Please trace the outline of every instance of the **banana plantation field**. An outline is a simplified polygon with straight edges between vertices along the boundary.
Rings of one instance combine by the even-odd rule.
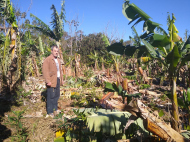
[[[59,15],[54,5],[51,6],[52,14],[52,18],[51,27],[32,14],[29,14],[33,21],[25,20],[27,14],[15,9],[9,0],[2,0],[0,3],[0,26],[1,31],[0,36],[0,116],[0,142],[91,142],[190,142],[190,46],[190,38],[187,33],[183,41],[179,35],[175,24],[176,17],[172,14],[167,16],[168,31],[166,31],[157,23],[150,21],[151,17],[134,4],[126,0],[123,4],[122,11],[124,16],[129,20],[129,25],[133,23],[132,29],[133,35],[128,42],[122,39],[119,41],[110,39],[106,34],[102,33],[83,35],[83,33],[78,31],[73,36],[67,33],[63,28],[66,21],[65,16],[64,1],[62,1],[60,14]],[[47,88],[43,77],[42,68],[44,60],[53,53],[51,47],[55,45],[59,48],[58,58],[60,59],[60,70],[64,83],[60,87],[60,97],[58,101],[58,111],[54,111],[53,116],[47,114],[46,106],[47,98]],[[143,21],[143,34],[139,36],[134,26]],[[77,21],[73,21],[69,23],[74,25],[77,30]]]

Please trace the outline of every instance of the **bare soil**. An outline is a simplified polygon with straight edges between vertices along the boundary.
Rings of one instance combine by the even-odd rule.
[[[55,137],[55,133],[58,128],[58,126],[56,123],[56,119],[49,117],[46,118],[46,104],[44,101],[40,100],[39,102],[33,103],[28,99],[29,100],[24,100],[24,102],[17,106],[13,104],[10,109],[7,109],[10,111],[4,112],[4,114],[0,116],[1,118],[0,128],[1,132],[0,137],[0,142],[11,142],[11,141],[12,136],[16,135],[16,131],[15,127],[10,125],[10,121],[8,120],[8,116],[15,116],[12,111],[21,111],[25,110],[23,117],[21,120],[23,127],[27,128],[26,132],[28,135],[27,140],[28,138],[28,142],[53,142]],[[66,116],[68,112],[68,116],[71,115],[71,111],[73,107],[70,106],[71,102],[71,100],[69,99],[65,99],[61,96],[58,103],[59,103],[59,109],[62,110]],[[9,108],[10,104],[8,103],[4,103],[0,102],[2,103],[4,108]],[[40,97],[42,96],[37,96]]]

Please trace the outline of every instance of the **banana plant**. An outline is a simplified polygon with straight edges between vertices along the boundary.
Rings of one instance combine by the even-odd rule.
[[[114,83],[112,83],[106,82],[105,87],[105,91],[113,92],[117,92],[118,94],[118,95],[122,96],[123,102],[124,103],[130,104],[128,103],[132,100],[133,96],[135,98],[139,98],[141,95],[141,93],[132,94],[128,94],[127,92],[128,91],[124,89],[124,85],[123,88],[121,85],[117,85]],[[124,102],[125,98],[126,96],[127,98],[127,102]]]
[[[95,70],[99,69],[98,61],[99,57],[96,51],[94,51],[94,55],[91,51],[90,54],[91,55],[87,55],[89,58],[95,61],[95,64],[94,68]]]
[[[144,21],[143,28],[144,34],[140,36],[141,40],[152,58],[156,59],[163,63],[168,69],[168,74],[169,72],[170,79],[172,82],[172,90],[171,88],[172,96],[172,115],[174,119],[172,127],[176,130],[179,131],[178,124],[179,119],[178,110],[178,106],[176,89],[176,85],[177,73],[178,75],[180,69],[186,62],[190,60],[190,36],[186,42],[183,42],[181,38],[177,35],[178,31],[174,24],[176,19],[175,18],[173,14],[172,13],[172,18],[168,17],[168,33],[161,28],[159,24],[154,22],[150,20],[151,17],[149,16],[143,11],[134,4],[129,4],[129,1],[125,1],[123,5],[123,9],[122,11],[125,17],[130,21],[129,24],[130,24],[136,20],[137,20],[133,26],[138,24],[139,22]],[[155,30],[159,31],[159,33],[155,33]],[[127,49],[124,51],[128,51]]]
[[[172,82],[172,90],[171,88],[172,96],[172,115],[174,119],[173,123],[172,121],[172,126],[175,130],[179,131],[178,126],[179,117],[178,112],[178,106],[176,90],[176,84],[177,74],[178,74],[181,67],[182,66],[186,64],[186,62],[190,60],[190,36],[186,42],[183,42],[181,38],[177,35],[178,31],[174,24],[175,22],[175,18],[172,14],[172,18],[168,17],[168,33],[163,29],[161,28],[159,24],[150,20],[151,17],[134,4],[130,4],[128,0],[126,0],[123,5],[123,7],[122,11],[125,17],[130,21],[129,24],[134,23],[132,22],[137,21],[133,24],[132,28],[140,22],[144,21],[143,25],[143,29],[144,33],[140,36],[140,39],[143,44],[144,45],[133,46],[129,46],[131,45],[124,46],[120,43],[115,43],[111,45],[107,48],[110,53],[119,54],[124,54],[128,56],[133,56],[133,55],[137,49],[138,53],[137,58],[141,57],[143,54],[147,53],[149,54],[151,58],[159,60],[168,70],[169,75]],[[157,31],[157,33],[154,32]]]
[[[124,129],[126,123],[131,115],[129,112],[122,112],[115,110],[110,110],[95,108],[87,108],[83,109],[73,109],[74,113],[77,115],[76,117],[69,120],[70,121],[64,120],[64,124],[58,127],[62,128],[62,132],[59,136],[57,133],[57,141],[63,137],[67,140],[72,141],[73,137],[79,140],[79,141],[86,141],[82,138],[84,138],[88,139],[87,141],[95,141],[93,142],[103,141],[104,135],[105,133],[106,135],[107,136],[114,136],[115,140],[120,139],[125,139],[133,137],[133,138],[137,136],[136,133],[139,132],[145,136],[149,135],[148,134],[148,131],[144,128],[143,123],[143,119],[139,118],[135,121],[134,125],[129,127],[126,131],[127,132],[123,133],[123,127]],[[77,124],[78,127],[76,127],[72,124]],[[87,136],[89,137],[84,137]]]
[[[59,15],[54,5],[51,6],[51,10],[53,10],[52,17],[51,26],[52,24],[52,29],[46,24],[37,17],[35,15],[31,14],[30,13],[30,17],[34,19],[37,23],[39,25],[33,25],[27,24],[29,28],[35,29],[39,31],[45,35],[55,40],[57,45],[59,48],[59,55],[61,59],[62,63],[62,68],[64,68],[63,58],[61,46],[61,39],[63,35],[64,31],[64,22],[66,21],[65,18],[65,1],[63,0],[61,4],[61,12]]]
[[[187,110],[188,114],[188,125],[186,126],[184,126],[186,130],[188,130],[189,132],[190,128],[190,116],[189,118],[190,112],[190,106],[189,108],[190,104],[190,88],[188,88],[187,91],[183,90],[183,98],[178,98],[179,106],[186,110]]]
[[[11,73],[11,80],[8,82],[12,83],[9,85],[13,85],[20,77],[21,73],[21,46],[20,37],[18,32],[18,28],[16,18],[14,11],[14,8],[10,0],[3,0],[1,1],[0,2],[0,10],[1,8],[0,14],[6,21],[10,26],[11,27],[6,29],[6,27],[5,26],[5,31],[8,31],[5,33],[6,39],[5,37],[4,47],[2,64],[3,76],[5,83],[6,81],[6,76],[8,72],[9,71],[13,72],[14,69],[16,69],[17,75],[18,76],[16,76]],[[11,52],[11,56],[9,58],[9,52]],[[7,47],[10,46],[10,48]],[[12,67],[14,68],[9,68]]]

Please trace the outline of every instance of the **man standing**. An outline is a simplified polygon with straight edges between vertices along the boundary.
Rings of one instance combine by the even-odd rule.
[[[54,117],[52,116],[54,116],[53,112],[55,111],[58,112],[58,107],[57,109],[58,104],[58,100],[60,96],[60,85],[64,84],[63,83],[63,75],[62,75],[60,59],[56,58],[58,57],[58,52],[59,50],[57,46],[52,46],[51,49],[51,55],[46,58],[43,63],[42,72],[43,72],[43,76],[45,80],[47,88],[47,102],[46,107],[48,116]]]

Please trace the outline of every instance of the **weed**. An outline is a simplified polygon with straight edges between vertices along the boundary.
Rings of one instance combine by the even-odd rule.
[[[32,133],[34,136],[34,132],[37,126],[36,122],[35,124],[34,122],[32,130]]]
[[[150,87],[150,85],[148,84],[141,84],[139,87],[139,89],[145,89]]]
[[[163,102],[164,101],[168,98],[167,95],[164,94],[160,96],[160,98]]]
[[[87,127],[86,124],[86,118],[87,118],[84,112],[85,111],[81,112],[78,110],[80,109],[76,110],[73,109],[73,111],[76,116],[75,118],[68,119],[64,117],[64,121],[56,121],[59,126],[58,125],[59,130],[64,131],[63,137],[67,140],[71,141],[71,139],[73,140],[77,138],[78,139],[80,140],[78,141],[82,141],[82,138],[86,136],[84,132],[84,129],[85,131]],[[61,115],[55,118],[56,119],[62,118],[63,114],[64,113],[58,114]],[[75,135],[73,138],[73,134]],[[76,133],[73,133],[74,132]]]
[[[129,76],[124,76],[124,78],[126,78],[130,80],[136,80],[136,75],[131,75]]]
[[[21,86],[19,86],[17,91],[16,92],[17,94],[16,99],[17,103],[18,103],[22,102],[24,98],[26,98],[31,95],[31,90],[28,92],[26,92],[24,88]]]
[[[27,135],[28,137],[27,128],[23,127],[23,122],[22,124],[21,120],[23,117],[23,115],[21,115],[25,112],[23,111],[12,111],[14,115],[15,116],[9,116],[8,114],[8,120],[10,125],[14,127],[16,130],[16,134],[12,136],[12,140],[10,141],[16,141],[23,142],[27,141]]]
[[[93,73],[94,72],[90,69],[88,69],[84,71],[84,75],[88,80],[91,76],[92,78]]]

